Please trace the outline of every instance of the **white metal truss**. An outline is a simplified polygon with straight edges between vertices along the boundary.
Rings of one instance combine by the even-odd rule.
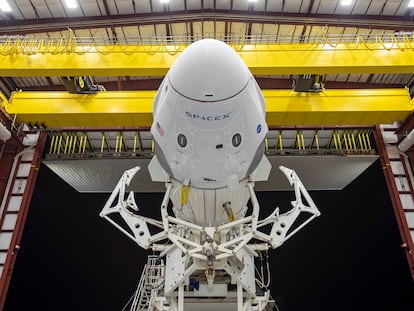
[[[203,299],[212,301],[219,296],[223,303],[219,309],[226,310],[264,310],[269,301],[270,293],[265,287],[261,294],[257,294],[254,259],[262,251],[266,251],[270,248],[277,248],[309,222],[320,214],[316,206],[297,175],[293,170],[281,166],[280,169],[293,187],[296,199],[291,202],[292,208],[287,212],[280,215],[278,207],[267,218],[259,219],[260,207],[254,189],[254,181],[249,178],[241,182],[248,193],[252,207],[251,214],[236,218],[229,210],[228,221],[220,224],[202,224],[189,220],[185,217],[177,217],[169,214],[169,201],[174,202],[173,195],[183,185],[173,180],[166,181],[166,191],[160,207],[161,213],[161,221],[139,215],[139,210],[132,191],[127,192],[126,188],[140,168],[136,167],[125,171],[100,214],[144,249],[151,249],[159,254],[159,258],[165,258],[165,266],[163,280],[163,286],[151,292],[151,302],[148,307],[149,310],[185,310],[193,310]],[[126,227],[114,221],[110,216],[117,212],[125,222]],[[309,214],[308,219],[297,226],[295,222],[301,213]],[[228,212],[223,203],[223,209]]]

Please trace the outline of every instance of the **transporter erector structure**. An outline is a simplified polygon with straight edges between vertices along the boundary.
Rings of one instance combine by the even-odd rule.
[[[166,190],[160,206],[161,220],[141,216],[133,192],[126,191],[129,183],[140,168],[135,167],[125,171],[100,214],[137,243],[141,248],[153,250],[156,255],[149,258],[132,304],[131,310],[211,310],[216,307],[220,310],[264,310],[271,307],[269,287],[270,281],[262,273],[255,271],[255,259],[270,248],[277,248],[310,221],[320,214],[312,199],[294,171],[285,167],[279,167],[294,189],[296,199],[291,202],[292,208],[287,212],[280,215],[278,207],[264,219],[259,219],[260,208],[254,189],[255,182],[267,181],[272,166],[264,153],[268,129],[265,118],[265,103],[260,88],[244,62],[232,48],[223,42],[212,39],[203,39],[192,44],[184,50],[170,69],[160,86],[154,101],[151,132],[154,140],[154,155],[148,167],[152,181],[165,183]],[[115,213],[119,213],[125,223],[121,224],[110,217]],[[295,222],[302,212],[310,216],[300,224]]]

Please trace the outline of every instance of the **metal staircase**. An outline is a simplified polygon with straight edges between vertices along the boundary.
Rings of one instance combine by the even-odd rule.
[[[24,226],[28,213],[31,197],[33,193],[35,184],[46,139],[46,132],[37,132],[35,133],[26,133],[21,143],[17,142],[14,138],[9,140],[0,146],[0,235],[0,311],[3,307],[7,292],[13,269],[20,246]]]
[[[164,281],[164,264],[160,260],[158,256],[150,255],[147,260],[147,264],[145,265],[139,282],[134,297],[130,310],[130,311],[145,310],[153,310],[151,298],[153,297],[153,293]]]
[[[414,192],[413,181],[414,181],[412,169],[408,160],[407,155],[400,151],[397,146],[398,138],[396,132],[397,124],[391,125],[383,125],[377,126],[375,133],[376,144],[379,152],[384,174],[400,233],[402,241],[401,246],[405,251],[412,276],[414,280]]]

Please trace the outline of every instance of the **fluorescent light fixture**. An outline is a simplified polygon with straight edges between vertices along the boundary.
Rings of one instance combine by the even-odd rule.
[[[351,5],[352,1],[353,0],[341,0],[341,5],[342,5],[346,6]]]
[[[12,10],[10,6],[6,0],[0,0],[0,10],[4,12],[11,12]]]
[[[169,0],[160,0],[160,3],[169,3]]]
[[[414,6],[414,0],[411,0],[408,4],[408,6],[406,7],[413,8]]]
[[[65,0],[66,7],[69,9],[74,9],[78,7],[76,0]]]
[[[257,0],[248,0],[248,2],[252,2],[253,4],[253,2],[257,2]]]

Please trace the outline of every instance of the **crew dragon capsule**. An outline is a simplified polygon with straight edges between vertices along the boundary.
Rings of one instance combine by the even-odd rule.
[[[216,189],[226,187],[234,188],[238,182],[244,179],[252,173],[264,157],[264,141],[268,131],[265,119],[265,103],[260,88],[247,67],[237,53],[229,46],[223,42],[211,39],[205,39],[190,45],[178,58],[167,74],[160,87],[154,103],[154,120],[151,131],[155,141],[155,154],[163,169],[171,176],[180,182],[202,189]]]
[[[149,257],[140,286],[137,290],[132,310],[198,310],[208,301],[220,310],[264,310],[269,302],[270,273],[264,273],[270,264],[260,260],[261,267],[255,268],[255,257],[269,258],[260,254],[271,248],[277,248],[309,222],[320,214],[311,197],[294,171],[285,167],[279,167],[294,189],[295,199],[291,202],[292,208],[287,212],[280,215],[278,207],[264,219],[259,219],[260,208],[254,189],[255,182],[268,180],[271,165],[264,153],[264,142],[269,129],[265,121],[265,103],[260,88],[247,67],[237,53],[229,46],[223,42],[211,39],[204,39],[194,43],[185,49],[167,73],[154,99],[152,133],[155,142],[154,155],[148,166],[152,181],[165,183],[166,190],[160,207],[161,220],[142,216],[135,200],[135,193],[125,191],[140,167],[125,171],[101,212],[101,216],[109,221],[143,248],[153,250],[157,257]],[[110,216],[117,212],[124,221],[121,225]],[[296,221],[299,214],[309,214],[301,220]],[[261,271],[259,276],[254,271]]]
[[[264,142],[268,129],[265,119],[265,102],[258,84],[243,61],[233,49],[222,41],[206,39],[194,43],[184,50],[170,69],[159,88],[153,107],[154,119],[151,130],[155,143],[155,156],[148,167],[153,181],[164,181],[169,177],[174,180],[174,186],[170,197],[174,205],[174,212],[185,220],[202,224],[218,224],[229,219],[242,218],[246,212],[249,193],[243,181],[250,177],[257,181],[267,180],[271,166],[264,154]],[[191,191],[186,194],[182,187],[191,187]]]

